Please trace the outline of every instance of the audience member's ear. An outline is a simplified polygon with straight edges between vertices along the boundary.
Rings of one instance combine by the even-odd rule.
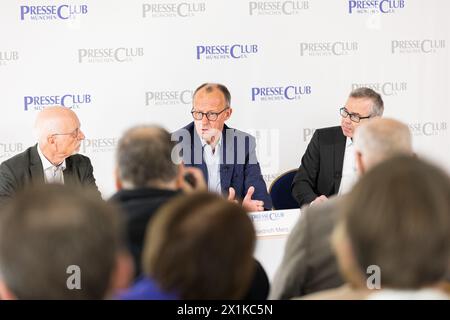
[[[121,181],[119,172],[119,168],[117,167],[116,166],[114,173],[115,182],[116,190],[121,190],[123,187],[122,181]]]
[[[9,289],[4,282],[0,278],[0,300],[17,300],[17,298]]]
[[[129,252],[124,249],[117,254],[115,266],[111,275],[110,287],[108,296],[113,296],[119,291],[127,288],[131,285],[134,273],[134,265],[133,260]]]
[[[362,153],[360,151],[356,151],[355,155],[356,159],[356,163],[357,171],[360,176],[364,174],[366,170],[365,166],[364,165]]]

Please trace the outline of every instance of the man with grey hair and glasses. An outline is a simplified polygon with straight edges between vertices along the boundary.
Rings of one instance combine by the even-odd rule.
[[[74,186],[87,187],[91,188],[95,193],[99,194],[93,173],[93,168],[88,157],[78,154],[81,142],[85,137],[81,129],[80,121],[77,116],[71,109],[61,106],[54,106],[46,108],[39,112],[35,122],[35,133],[37,140],[37,144],[3,162],[0,166],[0,203],[4,202],[15,195],[15,193],[30,184],[51,183],[66,184]]]
[[[316,130],[302,158],[300,166],[292,184],[292,195],[298,202],[300,207],[308,204],[313,205],[325,201],[331,196],[337,194],[344,194],[351,189],[357,177],[354,153],[353,135],[358,126],[374,118],[381,117],[384,110],[384,104],[380,95],[370,88],[363,87],[353,90],[344,106],[339,108],[341,119],[341,125]]]

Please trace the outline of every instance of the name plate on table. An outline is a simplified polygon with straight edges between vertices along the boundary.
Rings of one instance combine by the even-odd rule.
[[[249,213],[251,219],[254,225],[257,237],[285,235],[289,234],[299,218],[301,214],[300,209],[290,209],[286,210],[279,210],[256,212]]]

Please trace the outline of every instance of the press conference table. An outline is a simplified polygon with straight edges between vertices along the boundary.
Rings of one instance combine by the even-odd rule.
[[[256,247],[254,255],[256,259],[258,259],[263,266],[271,283],[278,267],[281,263],[284,253],[284,249],[290,232],[298,220],[301,214],[300,209],[291,209],[287,210],[279,210],[249,213],[255,227],[257,238]]]

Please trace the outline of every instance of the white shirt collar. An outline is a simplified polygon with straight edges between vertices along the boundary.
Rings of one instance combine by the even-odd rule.
[[[346,143],[343,162],[342,169],[340,186],[338,192],[339,195],[344,194],[351,190],[358,177],[356,167],[356,161],[354,151],[354,146],[353,141],[348,136],[346,139]]]
[[[349,147],[353,145],[353,140],[349,137],[347,137],[346,140],[346,144],[345,148],[347,149]]]

